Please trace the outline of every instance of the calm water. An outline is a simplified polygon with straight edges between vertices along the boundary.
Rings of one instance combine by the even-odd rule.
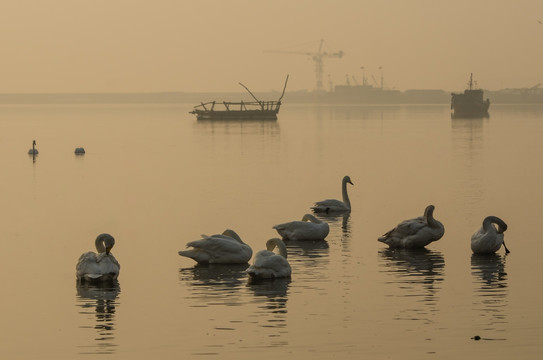
[[[451,120],[448,106],[362,107],[310,107],[285,104],[278,122],[197,122],[188,112],[192,106],[0,106],[1,261],[3,273],[0,336],[0,356],[7,359],[75,359],[101,354],[107,359],[250,358],[298,358],[441,359],[476,358],[483,359],[538,358],[543,350],[543,282],[538,272],[543,246],[537,227],[542,203],[543,107],[492,106],[490,119]],[[248,286],[244,266],[200,266],[176,253],[189,241],[232,227],[256,251],[264,248],[266,239],[276,236],[272,225],[302,218],[314,201],[341,197],[340,181],[349,174],[355,185],[349,188],[353,210],[350,216],[326,218],[332,228],[325,242],[288,242],[292,279]],[[96,235],[108,231],[118,240],[113,252],[122,265],[118,288],[76,287],[74,267],[80,254],[93,249]],[[424,251],[391,251],[375,239],[404,219],[419,216],[428,204],[436,205],[434,216],[445,224],[445,236]],[[505,238],[512,253],[485,257],[472,256],[468,240],[486,215],[498,215],[510,225]],[[34,138],[40,152],[34,163],[27,153]],[[84,145],[87,155],[74,157],[73,149]]]

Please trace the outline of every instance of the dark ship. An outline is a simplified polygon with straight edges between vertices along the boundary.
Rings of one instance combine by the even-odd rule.
[[[470,74],[470,79],[468,85],[469,87],[462,93],[452,93],[451,103],[452,115],[454,117],[484,117],[488,116],[488,111],[490,104],[489,99],[484,100],[483,97],[484,94],[482,89],[475,89],[474,87],[472,74]]]

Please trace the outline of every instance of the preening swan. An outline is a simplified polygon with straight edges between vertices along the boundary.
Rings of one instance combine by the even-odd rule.
[[[328,223],[322,221],[310,214],[305,214],[301,221],[294,221],[272,226],[282,236],[283,240],[323,240],[329,233],[329,227]]]
[[[28,154],[31,155],[37,155],[39,153],[37,148],[34,146],[36,146],[36,142],[37,141],[33,140],[32,147],[33,148],[29,149]]]
[[[272,238],[266,242],[266,246],[267,250],[262,250],[257,253],[254,258],[253,264],[246,270],[251,280],[254,280],[291,277],[291,268],[287,260],[287,250],[285,245],[281,239],[277,238]],[[273,251],[276,246],[279,250],[280,254],[275,254]]]
[[[350,176],[345,176],[342,181],[342,193],[343,201],[338,200],[334,199],[329,199],[317,202],[316,202],[314,207],[312,207],[312,210],[317,213],[328,213],[347,212],[351,212],[351,204],[348,196],[347,189],[347,183],[354,185],[351,181]]]
[[[499,250],[503,243],[506,253],[510,252],[506,246],[504,240],[504,233],[507,229],[507,226],[505,222],[499,218],[494,216],[488,216],[483,220],[482,227],[471,236],[471,248],[474,254],[492,254]],[[494,225],[497,225],[497,230]]]
[[[428,205],[424,211],[424,215],[413,219],[403,221],[394,228],[377,239],[393,248],[420,248],[424,247],[430,243],[439,240],[444,234],[444,227],[442,223],[433,218],[433,212],[435,208],[433,205]]]
[[[74,152],[77,155],[81,155],[85,154],[85,151],[83,147],[77,147]]]
[[[190,249],[179,251],[179,255],[191,258],[199,263],[220,264],[235,264],[248,263],[252,255],[252,250],[250,246],[244,243],[238,235],[233,230],[227,229],[221,234],[217,234],[210,236],[202,235],[202,239],[187,243],[187,247],[193,247]]]
[[[119,264],[111,252],[110,252],[115,243],[114,239],[110,234],[99,234],[95,241],[95,246],[97,250],[97,253],[91,252],[82,253],[76,266],[76,274],[78,281],[111,281],[116,280],[119,274],[120,268]]]

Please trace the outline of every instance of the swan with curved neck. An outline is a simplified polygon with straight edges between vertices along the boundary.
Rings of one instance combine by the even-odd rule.
[[[178,254],[192,259],[199,263],[210,264],[239,264],[248,263],[252,255],[252,250],[250,246],[244,243],[236,232],[230,229],[226,229],[222,234],[217,234],[210,236],[202,235],[202,239],[186,243],[190,249],[179,251]]]
[[[261,250],[255,255],[253,263],[246,271],[251,279],[255,280],[291,277],[291,267],[287,260],[287,249],[283,241],[278,238],[271,238],[266,243],[266,250]],[[273,251],[277,247],[280,253],[276,255]]]
[[[507,229],[507,224],[499,218],[495,216],[487,216],[483,221],[481,228],[472,235],[471,240],[471,248],[474,254],[492,254],[499,250],[503,244],[506,254],[511,252],[509,250],[506,246],[504,240],[504,233]],[[497,228],[493,226],[497,224]]]
[[[329,199],[317,202],[315,204],[312,208],[313,211],[317,213],[324,213],[351,212],[351,205],[347,190],[347,184],[354,185],[351,180],[349,176],[345,176],[342,180],[342,197],[343,201],[335,199]]]
[[[328,223],[322,221],[310,214],[305,214],[300,221],[293,221],[273,226],[273,227],[281,236],[285,240],[324,240],[329,233],[329,227]]]
[[[378,241],[382,242],[388,245],[392,248],[422,248],[431,243],[440,239],[444,234],[444,225],[433,217],[433,213],[435,208],[432,204],[425,208],[424,215],[419,217],[403,221],[394,228],[378,238]]]
[[[39,153],[37,148],[36,147],[36,142],[37,141],[33,140],[32,147],[28,152],[29,155],[37,155]]]
[[[113,236],[104,233],[97,236],[95,243],[97,253],[91,252],[87,252],[81,255],[76,266],[76,276],[78,281],[109,281],[116,280],[118,277],[120,269],[120,265],[111,252],[111,250],[116,242]]]

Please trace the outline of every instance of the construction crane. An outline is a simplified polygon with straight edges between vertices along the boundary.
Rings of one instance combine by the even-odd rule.
[[[324,69],[323,58],[342,58],[345,52],[341,51],[333,53],[329,53],[323,50],[324,40],[321,39],[317,52],[290,51],[272,50],[264,51],[271,53],[299,54],[310,56],[312,61],[314,61],[315,65],[316,85],[316,90],[323,90],[323,79]]]

